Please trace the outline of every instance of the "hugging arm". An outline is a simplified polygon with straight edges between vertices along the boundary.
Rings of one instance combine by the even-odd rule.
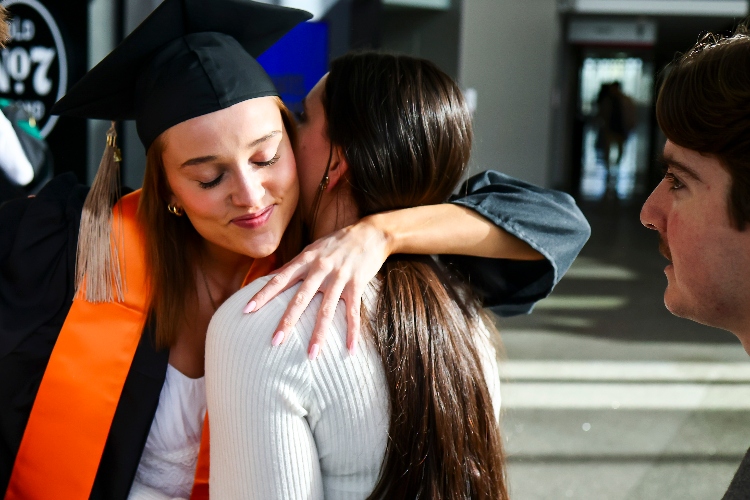
[[[535,302],[546,296],[570,266],[590,235],[589,225],[571,197],[564,193],[535,186],[494,171],[485,171],[467,180],[450,203],[404,209],[370,216],[311,244],[297,257],[285,265],[268,285],[251,299],[249,310],[257,310],[275,295],[304,279],[275,331],[289,332],[316,293],[323,293],[324,297],[309,348],[313,353],[313,345],[320,345],[340,298],[345,301],[348,326],[347,346],[352,350],[360,331],[360,300],[365,286],[390,254],[402,253],[440,254],[440,258],[463,276],[486,305],[501,315],[523,314],[531,310]]]

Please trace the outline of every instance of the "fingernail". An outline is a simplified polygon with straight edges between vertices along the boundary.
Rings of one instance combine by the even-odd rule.
[[[285,336],[285,334],[283,331],[279,331],[274,334],[274,335],[272,339],[272,346],[276,346],[280,345],[283,341]]]
[[[313,344],[309,351],[309,359],[314,361],[317,357],[319,353],[320,348],[319,348],[318,344]]]
[[[253,312],[256,306],[257,305],[255,301],[252,301],[248,303],[243,310],[243,313],[246,314]]]
[[[348,349],[350,355],[354,355],[356,352],[356,341],[353,341],[349,347]]]

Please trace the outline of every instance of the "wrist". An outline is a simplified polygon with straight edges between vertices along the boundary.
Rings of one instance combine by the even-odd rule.
[[[393,229],[388,212],[370,215],[361,220],[375,230],[384,247],[384,258],[399,252],[399,240],[397,232]]]

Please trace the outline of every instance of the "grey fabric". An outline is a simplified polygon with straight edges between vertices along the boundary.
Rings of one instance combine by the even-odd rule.
[[[472,177],[465,182],[452,202],[475,211],[511,234],[525,241],[544,256],[547,260],[527,262],[459,256],[444,256],[443,260],[459,270],[484,301],[484,305],[500,315],[505,316],[529,313],[535,302],[548,295],[566,272],[590,236],[590,226],[571,196],[565,193],[536,186],[495,171],[486,171]]]

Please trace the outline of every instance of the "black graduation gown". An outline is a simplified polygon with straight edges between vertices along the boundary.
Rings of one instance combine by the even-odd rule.
[[[36,197],[13,200],[0,207],[0,492],[6,490],[23,433],[48,360],[73,299],[73,281],[78,230],[83,203],[88,189],[79,185],[72,173],[55,178]],[[521,237],[546,256],[546,261],[518,262],[490,259],[453,257],[449,259],[467,278],[490,307],[504,315],[528,312],[536,301],[546,296],[569,266],[589,236],[589,225],[567,195],[534,187],[496,173],[484,173],[468,181],[462,197],[455,202],[474,209],[508,231]],[[92,499],[127,499],[152,422],[166,374],[168,350],[156,351],[148,326],[140,341],[115,414],[91,495]]]

